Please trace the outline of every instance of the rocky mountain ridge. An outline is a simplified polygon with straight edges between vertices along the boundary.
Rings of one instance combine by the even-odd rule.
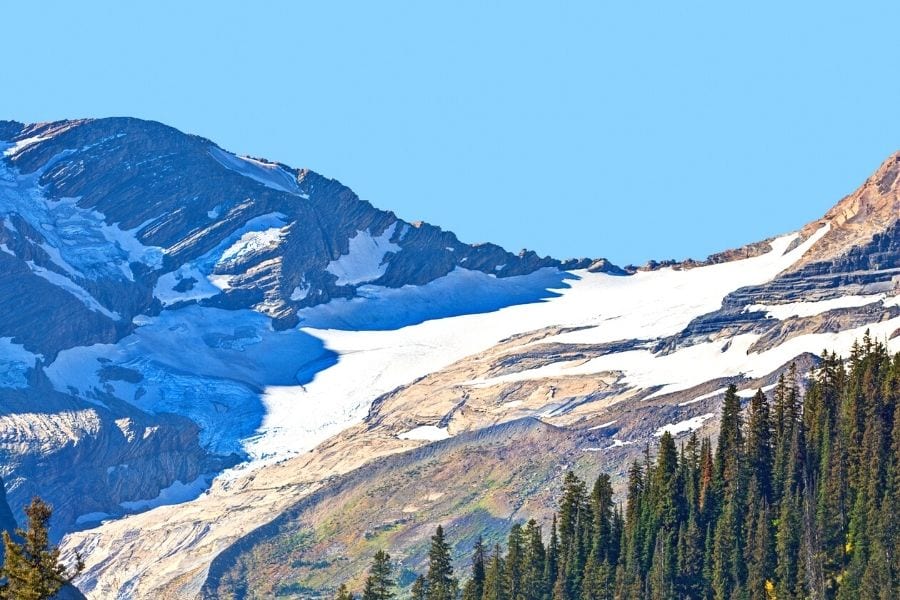
[[[19,508],[37,489],[28,476],[41,466],[50,475],[42,490],[57,506],[58,534],[90,515],[105,517],[125,503],[153,498],[174,482],[194,482],[240,460],[240,446],[216,444],[203,434],[203,417],[183,418],[170,404],[188,402],[196,381],[182,378],[180,360],[161,364],[133,354],[118,361],[109,356],[76,357],[85,348],[108,348],[132,336],[149,321],[195,306],[226,311],[252,311],[270,319],[207,334],[203,348],[232,349],[232,359],[261,332],[293,329],[303,308],[358,296],[368,285],[389,288],[425,284],[460,268],[505,278],[568,265],[527,251],[515,256],[492,244],[463,245],[453,234],[424,223],[410,224],[371,206],[341,184],[310,171],[230,154],[211,142],[153,122],[118,117],[31,124],[0,121],[0,351],[0,391],[4,457],[13,505]],[[254,370],[233,384],[225,362],[205,372],[228,381],[213,386],[213,396],[222,396],[224,386],[245,401],[269,383],[297,383],[294,372],[266,370],[262,356]],[[241,435],[249,435],[259,423],[260,407],[247,411],[233,405],[233,421],[246,420]],[[64,475],[75,464],[84,469],[79,485]],[[209,396],[213,413],[228,404]],[[318,347],[318,359],[328,364],[328,354]]]
[[[470,531],[476,525],[497,532],[527,504],[535,514],[562,472],[517,450],[516,440],[556,439],[567,460],[620,475],[625,463],[663,431],[714,431],[723,386],[736,382],[744,395],[768,386],[794,362],[809,366],[823,347],[843,351],[868,329],[896,346],[900,327],[897,154],[828,214],[797,232],[696,261],[623,270],[602,259],[566,261],[508,252],[491,244],[468,245],[435,226],[404,221],[367,203],[339,183],[307,170],[231,154],[209,141],[156,123],[129,119],[97,119],[27,125],[0,121],[0,451],[14,511],[36,492],[53,501],[67,552],[81,549],[90,559],[79,585],[93,598],[193,597],[215,593],[254,549],[287,543],[267,523],[282,512],[289,531],[298,516],[316,537],[333,517],[308,497],[330,497],[332,483],[355,491],[346,498],[380,498],[350,515],[354,522],[391,529],[390,543],[419,540],[435,518]],[[416,499],[415,479],[391,473],[403,492],[393,496],[360,469],[379,457],[406,470],[423,455],[438,461],[448,482],[465,476],[451,467],[468,450],[480,453],[488,444],[484,468],[505,460],[514,474],[484,507],[476,495]],[[338,546],[288,547],[301,563],[323,560],[321,572],[277,571],[290,595],[307,597],[290,583],[327,590],[343,556],[359,567],[366,544],[346,533]],[[246,581],[246,594],[261,593],[261,580]],[[392,513],[401,495],[409,512]]]

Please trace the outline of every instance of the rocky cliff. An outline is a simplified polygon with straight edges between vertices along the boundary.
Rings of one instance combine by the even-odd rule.
[[[206,476],[238,462],[245,454],[240,439],[251,436],[262,420],[261,391],[269,385],[298,385],[335,359],[309,335],[293,331],[302,309],[364,294],[367,287],[390,288],[425,284],[460,268],[502,279],[562,266],[561,262],[526,252],[515,256],[492,244],[463,244],[451,233],[425,223],[408,223],[363,201],[340,183],[307,170],[231,154],[209,141],[154,122],[119,118],[32,124],[0,121],[0,396],[0,450],[13,504],[18,512],[34,492],[43,494],[56,506],[55,533],[99,522],[179,489],[201,485]],[[275,367],[272,353],[286,355]]]

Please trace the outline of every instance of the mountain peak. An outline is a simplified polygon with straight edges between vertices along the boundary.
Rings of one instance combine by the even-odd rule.
[[[833,260],[845,254],[853,248],[868,244],[878,235],[890,231],[900,220],[900,150],[889,156],[869,178],[856,190],[842,199],[821,218],[806,225],[801,232],[803,240],[825,225],[829,225],[829,230],[806,254],[796,265],[795,269],[811,263]]]

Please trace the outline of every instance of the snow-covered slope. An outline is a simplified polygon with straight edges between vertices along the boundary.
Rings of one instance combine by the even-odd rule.
[[[900,316],[839,331],[804,334],[771,349],[749,351],[762,334],[752,333],[681,347],[672,352],[654,351],[655,342],[675,336],[696,318],[719,308],[723,298],[736,289],[769,281],[798,259],[829,229],[825,226],[798,246],[795,233],[775,240],[766,255],[688,270],[660,269],[625,278],[581,271],[560,274],[551,270],[505,280],[459,271],[425,286],[395,290],[368,288],[364,298],[314,308],[301,315],[317,326],[301,329],[336,354],[337,361],[303,386],[274,386],[263,395],[266,411],[258,436],[246,442],[260,462],[250,462],[223,475],[206,495],[187,505],[165,507],[68,538],[69,548],[90,548],[89,571],[81,583],[97,597],[112,597],[114,590],[126,585],[139,597],[169,592],[177,574],[194,573],[190,583],[179,580],[179,590],[196,593],[210,560],[230,541],[252,529],[332,476],[379,456],[528,414],[571,427],[593,428],[597,419],[604,418],[603,448],[639,447],[665,429],[680,435],[714,422],[709,405],[724,389],[699,392],[708,381],[761,381],[794,358],[829,347],[845,352],[866,329],[885,339],[900,327]],[[444,291],[452,287],[462,299],[480,294],[509,295],[514,286],[549,290],[542,301],[505,307],[494,312],[446,317],[394,329],[371,329],[395,310],[414,322],[433,302],[452,302]],[[625,417],[612,429],[609,414],[665,396],[677,396],[684,406],[641,418],[641,430],[626,437]],[[174,552],[156,523],[177,523],[192,534],[177,541],[192,548],[189,556]],[[879,294],[872,301],[895,307],[897,297]],[[584,381],[593,381],[604,394],[575,385]],[[331,434],[312,456],[301,454]],[[510,367],[525,355],[531,368]],[[148,532],[144,537],[124,539],[137,528]],[[153,557],[147,562],[129,560],[132,556]],[[552,326],[554,331],[529,336]],[[520,387],[526,381],[538,388]]]
[[[276,388],[302,385],[337,359],[319,340],[297,329],[299,311],[338,299],[347,301],[365,294],[364,286],[392,289],[429,283],[461,268],[496,279],[526,275],[562,263],[530,253],[513,255],[492,244],[470,245],[431,225],[408,223],[363,201],[342,185],[311,172],[229,153],[210,142],[155,123],[130,119],[100,119],[37,124],[0,122],[0,396],[0,415],[35,414],[33,427],[17,430],[15,444],[0,444],[4,476],[9,476],[10,498],[18,510],[34,491],[33,462],[40,459],[49,472],[63,473],[74,461],[89,463],[82,482],[63,478],[41,492],[57,506],[57,527],[68,530],[85,513],[119,514],[176,482],[191,481],[258,453],[247,440],[255,436]],[[74,426],[72,443],[41,452],[43,418],[69,427],[71,415],[96,415],[99,428]],[[161,452],[168,457],[141,474],[131,457]],[[150,434],[138,435],[118,423],[140,422]],[[452,306],[451,310],[467,312],[470,306]],[[185,454],[169,461],[169,451]],[[127,478],[121,464],[131,465]],[[117,439],[111,448],[107,433]]]

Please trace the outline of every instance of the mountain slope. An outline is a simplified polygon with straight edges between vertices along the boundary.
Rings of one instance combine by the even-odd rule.
[[[575,452],[587,453],[616,475],[666,428],[682,435],[692,430],[715,431],[718,405],[726,384],[736,383],[746,398],[758,387],[769,388],[793,361],[803,368],[815,362],[815,353],[826,347],[844,351],[867,330],[896,346],[900,319],[896,287],[835,289],[831,297],[805,296],[777,284],[830,233],[830,224],[821,224],[810,234],[789,234],[759,245],[763,251],[742,254],[741,260],[715,260],[701,266],[640,271],[626,278],[580,270],[542,281],[543,288],[553,288],[541,302],[517,304],[494,312],[428,320],[405,328],[371,330],[371,322],[389,322],[394,314],[418,315],[433,302],[454,302],[454,293],[467,299],[482,283],[451,274],[419,288],[373,289],[367,298],[332,302],[299,312],[314,327],[306,330],[338,355],[338,360],[284,402],[302,402],[307,411],[341,397],[370,408],[363,421],[348,427],[352,419],[308,453],[218,480],[206,495],[185,505],[165,507],[69,537],[68,546],[95,550],[82,583],[95,597],[109,597],[125,587],[136,597],[191,597],[217,588],[226,574],[232,585],[247,585],[247,593],[268,593],[272,585],[304,598],[303,585],[327,587],[335,582],[328,574],[354,575],[332,564],[319,574],[278,568],[283,554],[273,555],[269,564],[259,548],[279,548],[303,564],[329,559],[290,541],[292,517],[286,516],[285,536],[266,525],[276,514],[299,515],[313,505],[303,525],[319,532],[327,516],[306,499],[319,490],[327,498],[338,477],[381,457],[427,445],[440,462],[447,447],[461,452],[471,434],[516,419],[535,418],[587,440]],[[411,540],[441,520],[451,523],[478,505],[478,497],[447,496],[454,508],[440,514],[427,512],[391,530],[398,540]],[[355,523],[379,522],[379,511],[398,509],[389,496],[351,514]],[[385,487],[362,475],[350,475],[360,494],[379,494]],[[500,523],[516,516],[515,506],[493,506],[485,522]],[[530,477],[548,475],[523,468],[523,477],[510,484],[527,503]],[[240,568],[251,554],[258,569],[274,578],[241,579]],[[484,291],[486,295],[506,297],[510,285],[542,277],[539,272]],[[361,539],[344,539],[354,565],[363,565]],[[275,410],[266,420],[290,424],[289,410]],[[504,455],[512,468],[528,458]],[[772,290],[769,296],[745,295],[755,289]],[[172,538],[170,527],[191,533]],[[458,437],[450,445],[433,441]],[[551,487],[558,483],[552,476],[544,481]],[[214,561],[228,547],[222,563]],[[388,550],[403,551],[399,542]]]
[[[299,386],[337,359],[317,339],[295,329],[302,308],[364,295],[370,285],[392,288],[427,283],[459,269],[501,281],[562,264],[527,252],[515,256],[492,244],[464,245],[453,234],[423,223],[410,224],[363,201],[339,183],[306,170],[230,154],[208,141],[153,122],[117,118],[30,124],[0,121],[0,390],[4,465],[13,505],[19,510],[38,489],[57,505],[55,533],[130,510],[144,499],[153,499],[173,484],[198,487],[216,472],[248,455],[244,442],[256,432],[266,411],[262,394],[269,386]],[[421,319],[472,310],[466,306],[447,304],[414,316]],[[521,295],[513,300],[491,296],[486,309],[526,299]],[[547,292],[534,285],[522,293],[532,302]],[[73,466],[84,475],[76,482],[66,475]],[[40,487],[32,481],[39,464],[43,471]]]
[[[246,549],[280,541],[259,529],[285,510],[294,515],[346,474],[363,496],[375,482],[355,470],[375,459],[425,448],[442,462],[500,431],[521,432],[522,442],[541,430],[581,441],[567,445],[566,456],[602,456],[603,468],[615,473],[661,431],[715,430],[717,402],[726,384],[737,383],[743,394],[770,384],[794,360],[810,365],[823,347],[844,350],[867,329],[896,346],[900,327],[897,156],[893,157],[860,189],[823,217],[797,232],[694,262],[626,273],[601,259],[563,262],[526,253],[514,255],[490,244],[468,245],[434,226],[409,223],[370,205],[332,179],[277,163],[233,155],[206,140],[154,123],[130,119],[99,119],[27,125],[0,121],[0,403],[0,450],[14,511],[36,492],[53,501],[66,550],[84,550],[89,566],[79,583],[92,598],[195,597],[229,570],[216,557],[239,564]],[[527,483],[535,476],[551,488],[557,482],[545,467],[530,469],[511,432],[505,457],[523,470],[507,489],[526,503],[540,497]],[[410,536],[427,530],[432,520],[467,513],[478,500],[454,497],[446,513],[423,512]],[[502,502],[490,509],[488,521],[499,526],[517,512]],[[327,588],[335,571],[324,571],[306,582]],[[381,518],[361,508],[356,522]],[[532,424],[522,429],[501,427],[513,421]]]

